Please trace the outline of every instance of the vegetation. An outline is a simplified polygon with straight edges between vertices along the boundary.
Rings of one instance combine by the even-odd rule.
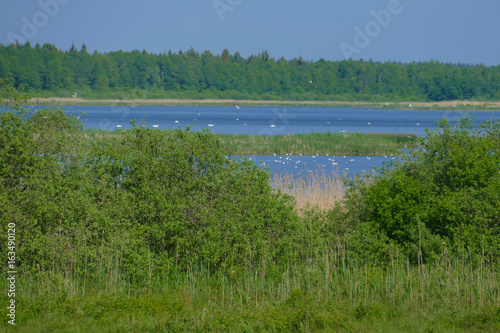
[[[74,46],[68,51],[59,50],[52,44],[37,45],[33,48],[29,42],[25,44],[0,45],[0,78],[10,78],[16,88],[22,85],[34,96],[45,97],[49,96],[70,97],[77,91],[79,97],[98,99],[149,99],[154,98],[264,100],[309,101],[359,101],[380,102],[414,100],[426,101],[461,100],[500,100],[500,66],[491,66],[464,64],[444,64],[436,61],[402,64],[404,63],[345,60],[341,61],[307,61],[301,57],[289,60],[283,58],[275,59],[266,51],[244,58],[237,52],[232,54],[226,49],[218,56],[206,50],[201,54],[193,49],[176,53],[170,51],[158,54],[135,50],[131,52],[88,53],[85,43],[79,51]]]
[[[400,150],[403,146],[412,147],[416,144],[416,136],[404,134],[375,134],[353,133],[337,133],[328,132],[324,133],[312,133],[288,135],[275,135],[271,136],[255,135],[217,134],[222,142],[228,154],[239,155],[270,155],[274,154],[313,155],[317,153],[323,154],[356,156],[371,155],[380,156],[392,154],[400,154]]]
[[[439,255],[443,243],[458,249],[464,244],[474,252],[483,251],[497,255],[500,249],[500,123],[487,122],[478,129],[473,128],[473,120],[464,117],[454,128],[444,119],[439,123],[440,127],[432,132],[427,129],[426,136],[420,139],[420,149],[412,151],[402,164],[395,168],[383,169],[371,182],[358,181],[353,187],[348,200],[348,216],[355,229],[362,225],[365,231],[383,235],[380,240],[385,238],[395,242],[409,253],[417,253],[421,256],[434,257]]]
[[[412,135],[387,134],[339,133],[326,132],[328,133],[317,133],[286,135],[276,135],[270,136],[238,134],[213,134],[216,138],[220,140],[226,154],[231,155],[270,155],[274,154],[313,155],[317,153],[335,155],[363,156],[367,155],[374,156],[380,156],[394,154],[401,154],[401,147],[413,148],[417,146],[416,136]],[[106,142],[111,144],[119,142],[125,138],[125,133],[121,131],[112,131],[96,129],[83,129],[83,137],[88,140],[85,145],[89,150],[94,142]],[[194,133],[186,132],[186,135],[195,135]],[[164,135],[171,133],[167,131]]]
[[[248,160],[227,160],[221,139],[206,131],[191,133],[189,129],[161,131],[135,124],[134,128],[101,140],[98,133],[91,137],[83,131],[79,120],[53,107],[30,114],[21,107],[27,97],[4,85],[0,96],[14,102],[10,111],[0,113],[0,222],[5,233],[0,234],[1,261],[7,264],[9,248],[15,246],[17,277],[16,327],[1,320],[0,327],[20,331],[78,332],[91,329],[101,332],[141,331],[444,331],[498,331],[500,327],[499,199],[500,187],[499,153],[500,123],[489,123],[474,133],[467,118],[456,128],[443,121],[440,130],[422,138],[420,150],[379,173],[344,184],[345,197],[330,209],[310,206],[298,211],[294,198],[269,185],[269,174]],[[7,304],[9,283],[5,275],[0,281],[0,303]],[[322,186],[339,186],[339,180],[314,177],[309,180]],[[15,243],[9,245],[6,230],[15,224]]]

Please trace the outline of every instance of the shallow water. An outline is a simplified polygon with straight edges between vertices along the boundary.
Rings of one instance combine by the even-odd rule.
[[[184,127],[194,125],[192,130],[200,130],[205,128],[214,133],[276,135],[317,132],[399,133],[422,135],[425,128],[434,128],[437,120],[446,117],[452,121],[459,119],[468,112],[462,111],[428,111],[333,107],[250,107],[208,106],[139,106],[135,107],[119,106],[67,106],[65,110],[80,117],[85,127],[112,130],[118,128],[131,128],[130,122],[134,119],[138,124],[142,120],[149,127],[162,129]],[[477,111],[468,113],[476,118],[477,122],[483,122],[491,119],[495,120],[500,118],[500,111]]]
[[[372,109],[368,108],[325,107],[271,107],[197,106],[117,106],[66,106],[66,111],[79,117],[86,128],[96,128],[110,130],[132,128],[131,121],[142,122],[147,126],[160,129],[192,127],[194,131],[205,129],[215,133],[274,135],[320,132],[398,133],[423,135],[426,128],[436,128],[436,121],[445,117],[453,122],[468,114],[476,118],[476,123],[500,119],[500,111],[436,111]],[[270,168],[271,174],[287,172],[304,175],[308,172],[314,172],[320,169],[328,173],[334,171],[351,176],[357,173],[369,172],[375,167],[381,167],[384,162],[389,162],[393,157],[367,156],[303,156],[297,155],[261,156],[247,156],[259,165]],[[36,110],[38,106],[31,106],[31,110]]]

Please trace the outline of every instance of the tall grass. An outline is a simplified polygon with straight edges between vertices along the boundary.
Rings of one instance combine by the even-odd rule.
[[[255,155],[292,154],[297,155],[301,154],[308,155],[319,154],[342,155],[356,156],[363,155],[380,156],[392,154],[399,154],[402,147],[413,147],[416,143],[416,136],[405,134],[389,134],[339,133],[326,132],[328,133],[317,133],[269,136],[240,134],[214,134],[221,140],[227,154],[234,155]],[[82,134],[85,139],[106,141],[123,139],[122,131],[114,131],[98,129],[84,129]]]
[[[411,147],[415,145],[415,136],[406,134],[379,134],[349,133],[336,133],[329,132],[325,133],[317,133],[286,135],[262,136],[264,135],[246,135],[218,134],[224,145],[228,154],[249,155],[295,154],[293,155],[303,154],[310,155],[315,154],[348,155],[352,156],[369,155],[381,156],[391,154],[398,154],[400,149],[405,146]]]
[[[158,271],[149,263],[143,268],[151,273],[146,281],[122,278],[119,256],[105,260],[93,279],[88,279],[76,272],[70,262],[64,270],[50,270],[31,275],[20,275],[18,283],[18,326],[27,331],[50,331],[81,332],[90,328],[102,332],[117,332],[125,330],[154,331],[297,331],[345,330],[350,331],[420,331],[429,330],[446,331],[473,330],[494,331],[500,328],[500,267],[498,258],[492,258],[482,253],[474,254],[465,250],[454,256],[449,256],[445,246],[441,257],[426,265],[420,264],[413,266],[397,252],[391,253],[389,263],[359,262],[349,251],[349,236],[341,236],[317,258],[278,267],[271,260],[252,262],[242,268],[228,267],[214,271],[207,262],[194,262],[183,272],[174,265],[167,271]],[[4,277],[0,282],[3,291],[8,287]],[[5,320],[0,325],[6,327]]]
[[[297,202],[295,206],[298,211],[307,208],[316,207],[323,211],[331,209],[335,204],[343,199],[345,191],[345,185],[342,176],[337,172],[333,172],[329,174],[325,173],[323,169],[314,171],[305,171],[305,177],[300,173],[296,176],[292,173],[286,171],[283,173],[275,173],[270,182],[273,187],[286,194],[293,196]]]

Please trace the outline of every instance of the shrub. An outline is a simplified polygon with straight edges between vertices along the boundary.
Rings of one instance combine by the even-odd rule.
[[[276,263],[289,262],[299,256],[303,225],[293,210],[291,197],[275,192],[268,183],[269,173],[257,167],[252,161],[227,159],[219,139],[207,131],[194,133],[183,129],[162,131],[136,125],[133,130],[122,132],[121,141],[113,138],[104,143],[86,139],[82,132],[79,120],[53,108],[30,114],[20,106],[0,115],[0,222],[4,225],[14,222],[16,226],[18,264],[28,270],[41,268],[70,269],[76,274],[88,275],[103,269],[112,271],[121,266],[124,274],[140,278],[173,265],[183,269],[195,262],[209,262],[211,267],[230,266],[248,266],[266,259]],[[0,242],[6,245],[5,233]]]
[[[475,128],[472,119],[465,117],[453,127],[444,119],[439,122],[439,128],[433,131],[426,130],[426,134],[420,141],[420,148],[407,155],[401,163],[384,168],[370,181],[354,181],[348,195],[346,206],[351,228],[371,230],[368,234],[377,239],[388,237],[383,242],[393,241],[400,246],[415,259],[419,252],[427,256],[441,252],[443,242],[456,248],[460,246],[468,246],[474,251],[485,251],[492,254],[499,254],[498,241],[500,233],[500,123],[487,122]]]

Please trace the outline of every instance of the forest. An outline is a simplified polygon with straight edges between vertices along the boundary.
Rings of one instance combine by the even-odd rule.
[[[70,50],[62,50],[49,43],[32,46],[29,41],[24,44],[0,45],[0,78],[10,80],[16,88],[22,86],[34,97],[70,97],[76,91],[81,98],[116,98],[120,99],[147,98],[170,98],[193,99],[216,98],[233,99],[306,101],[321,100],[366,101],[378,102],[411,100],[428,101],[459,100],[500,100],[500,66],[486,66],[482,64],[452,64],[435,61],[406,63],[344,60],[340,61],[330,61],[322,58],[317,61],[309,61],[300,57],[288,60],[283,57],[276,59],[265,50],[258,54],[245,58],[238,52],[232,54],[226,49],[216,55],[207,50],[202,53],[193,49],[175,52],[170,51],[159,54],[136,50],[130,52],[118,51],[106,53],[94,52],[90,55],[85,44],[79,50],[73,45]]]

